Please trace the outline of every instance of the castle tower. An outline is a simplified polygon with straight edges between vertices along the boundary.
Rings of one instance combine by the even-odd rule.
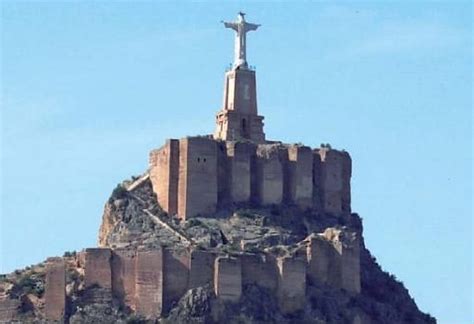
[[[255,71],[249,68],[246,58],[246,33],[257,29],[260,25],[245,22],[244,13],[240,12],[236,22],[224,22],[225,27],[233,29],[236,33],[235,40],[235,49],[234,63],[232,69],[226,72],[225,76],[223,106],[216,116],[216,129],[214,135],[214,139],[231,140],[247,139],[257,143],[265,143],[265,135],[263,131],[263,121],[264,117],[258,115],[257,107],[256,82]]]

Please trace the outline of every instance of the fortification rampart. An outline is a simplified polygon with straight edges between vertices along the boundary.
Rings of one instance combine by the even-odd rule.
[[[47,260],[47,265],[45,295],[45,308],[44,306],[45,318],[48,320],[62,322],[64,318],[66,307],[66,296],[65,261],[61,258],[51,258]]]
[[[314,149],[299,145],[286,145],[278,143],[256,144],[249,142],[218,141],[207,137],[192,137],[178,140],[168,140],[164,146],[150,153],[150,178],[159,203],[170,214],[176,214],[183,219],[195,216],[215,213],[219,207],[234,203],[253,203],[257,205],[286,204],[295,204],[303,208],[312,208],[336,215],[350,213],[350,194],[351,160],[348,153],[326,148]]]
[[[231,255],[211,250],[158,248],[145,250],[96,248],[88,249],[83,253],[79,254],[83,262],[77,262],[79,267],[84,267],[86,293],[92,291],[93,302],[110,303],[114,300],[145,318],[153,319],[167,313],[189,289],[204,286],[212,287],[217,299],[226,302],[238,302],[246,285],[254,285],[264,288],[278,299],[280,310],[284,313],[292,313],[304,308],[306,300],[306,288],[309,282],[313,284],[329,285],[355,293],[360,293],[360,255],[359,240],[355,234],[335,229],[330,229],[320,234],[310,236],[299,244],[302,249],[284,256],[278,256],[268,253],[255,254],[242,252]],[[46,277],[45,306],[45,314],[47,319],[55,321],[63,320],[66,308],[65,269],[64,262],[60,257],[48,260]],[[16,306],[9,301],[0,301],[0,316],[6,318],[13,314]]]

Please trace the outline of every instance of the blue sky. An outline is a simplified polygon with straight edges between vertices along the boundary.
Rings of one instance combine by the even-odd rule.
[[[201,3],[123,2],[76,2],[26,3],[3,1],[1,24],[1,207],[0,274],[41,261],[47,257],[95,245],[104,203],[117,182],[146,170],[149,150],[161,146],[166,138],[211,133],[214,127],[214,114],[220,108],[224,71],[233,58],[233,34],[218,23],[223,19],[234,19],[238,10],[245,10],[250,22],[262,23],[262,27],[248,36],[248,59],[257,69],[259,112],[265,116],[265,130],[268,138],[317,146],[323,142],[350,152],[353,159],[353,209],[363,217],[366,244],[383,267],[405,283],[421,309],[435,315],[441,323],[472,323],[472,24],[472,5],[468,2],[321,2],[289,3],[205,2]]]

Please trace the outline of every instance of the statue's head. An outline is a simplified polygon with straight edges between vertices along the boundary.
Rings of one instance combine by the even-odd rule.
[[[244,13],[240,11],[238,14],[237,20],[238,22],[242,22],[245,21],[244,15],[245,17],[245,13]]]

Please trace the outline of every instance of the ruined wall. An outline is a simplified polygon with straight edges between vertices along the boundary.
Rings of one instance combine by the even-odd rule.
[[[343,247],[341,257],[341,278],[340,283],[341,287],[351,292],[357,293],[361,293],[360,263],[360,249],[357,242],[351,246]]]
[[[114,250],[113,249],[111,266],[112,272],[112,288],[113,296],[122,302],[122,304],[131,308],[131,309],[135,309],[135,295],[136,291],[135,288],[136,284],[135,280],[136,274],[136,264],[137,258],[135,250],[125,249],[118,249]]]
[[[360,243],[356,233],[350,232],[343,232],[340,230],[331,228],[326,230],[323,234],[314,235],[308,238],[307,252],[308,268],[308,276],[311,281],[326,284],[359,294],[361,290],[360,267]]]
[[[136,265],[136,312],[146,318],[156,318],[160,316],[163,308],[163,295],[164,291],[163,274],[163,254],[161,249],[156,249],[152,250],[140,250],[137,252]]]
[[[322,234],[333,246],[335,256],[331,260],[329,267],[337,269],[337,271],[331,272],[329,278],[329,283],[334,286],[356,293],[360,293],[361,289],[360,276],[360,240],[357,234],[358,233],[345,231],[335,228],[329,228]]]
[[[225,301],[237,302],[240,298],[242,293],[242,273],[241,262],[240,258],[223,257],[219,257],[215,259],[215,266],[214,287],[215,293],[218,299]]]
[[[306,288],[306,262],[304,259],[288,257],[282,257],[277,259],[277,262],[279,273],[278,298],[280,309],[283,313],[291,313],[303,309],[305,304]]]
[[[265,255],[244,254],[240,257],[241,261],[242,269],[242,285],[253,284],[268,289],[272,292],[276,292],[278,285],[278,271],[275,260],[269,256]]]
[[[45,297],[45,304],[44,311],[46,320],[61,321],[64,319],[66,303],[66,292],[65,269],[65,264],[63,258],[51,258],[47,260],[46,271],[46,281],[44,299]]]
[[[110,265],[111,257],[111,250],[107,248],[86,248],[85,263],[85,284],[86,288],[88,287],[97,286],[101,288],[108,289],[112,289],[112,284],[111,263]]]
[[[215,141],[211,139],[202,137],[196,137],[192,138],[180,139],[180,145],[178,199],[178,215],[184,219],[192,216],[209,214],[215,212],[217,204],[217,145]]]
[[[168,139],[163,147],[150,153],[150,177],[154,191],[157,195],[158,202],[162,208],[170,214],[177,214],[178,194],[179,159],[179,141],[174,139]]]
[[[308,278],[313,282],[318,282],[322,283],[327,284],[329,279],[329,273],[331,270],[329,267],[331,259],[335,257],[335,253],[333,250],[333,246],[326,240],[317,235],[310,238],[308,244],[307,249],[308,271]]]
[[[214,263],[216,257],[214,253],[206,251],[195,250],[191,252],[190,267],[189,278],[189,282],[188,289],[190,289],[208,284],[212,284],[214,276]]]
[[[280,153],[278,145],[258,145],[256,152],[256,159],[254,165],[254,169],[252,173],[253,181],[254,185],[252,195],[255,195],[258,203],[263,205],[280,204],[283,198],[283,166],[280,160]]]
[[[289,197],[291,201],[303,208],[311,207],[313,204],[313,155],[310,148],[303,146],[293,145],[288,148],[288,181],[287,185],[289,188]]]
[[[163,309],[165,313],[168,312],[173,303],[179,300],[182,296],[187,291],[189,282],[189,273],[191,256],[189,251],[185,250],[181,250],[163,249]]]

